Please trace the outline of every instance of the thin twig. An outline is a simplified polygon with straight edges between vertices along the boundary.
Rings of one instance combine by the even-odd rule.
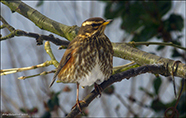
[[[33,66],[20,68],[14,68],[8,69],[0,70],[0,75],[5,75],[14,73],[18,72],[22,72],[23,71],[35,69],[43,67],[46,67],[53,64],[51,61],[48,61],[44,62],[44,63]]]
[[[119,66],[115,66],[114,69],[118,69],[130,66],[135,64],[135,62],[133,61],[129,63],[124,65]]]
[[[120,101],[129,111],[131,113],[135,116],[137,116],[137,115],[133,110],[130,105],[127,104],[124,100],[123,98],[122,100],[122,98],[119,94],[115,93],[115,95]]]
[[[15,29],[11,31],[10,34],[7,35],[3,37],[0,37],[0,41],[6,40],[11,38],[15,36],[25,36],[35,38],[37,42],[37,45],[41,45],[43,44],[43,40],[49,41],[57,45],[62,45],[63,47],[67,47],[69,43],[69,41],[62,40],[58,38],[55,38],[51,33],[49,36],[45,35],[41,35],[36,33],[28,32],[26,32],[22,30],[15,30]]]
[[[56,71],[54,70],[50,71],[45,71],[41,73],[29,76],[22,76],[17,79],[22,79],[22,80],[35,77],[37,76],[44,75],[48,74],[53,73]]]
[[[13,27],[7,23],[5,19],[0,15],[0,22],[1,20],[3,24],[1,28],[5,28],[6,27],[10,32],[15,30],[14,27]]]
[[[157,45],[166,46],[170,46],[181,49],[186,51],[186,48],[183,47],[172,43],[173,42],[130,42],[127,44],[131,44],[136,46],[137,45],[147,45],[145,46],[153,45]]]

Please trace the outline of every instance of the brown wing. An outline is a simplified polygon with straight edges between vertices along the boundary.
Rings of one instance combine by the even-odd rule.
[[[49,86],[50,88],[52,86],[55,81],[57,76],[64,66],[65,66],[72,56],[72,53],[74,53],[75,49],[76,46],[74,46],[78,44],[76,42],[78,38],[77,36],[73,41],[71,41],[69,45],[62,58],[59,64],[55,73],[53,77],[53,79]]]

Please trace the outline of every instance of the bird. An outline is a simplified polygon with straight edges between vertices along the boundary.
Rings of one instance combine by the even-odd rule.
[[[113,65],[113,52],[114,54],[113,48],[111,42],[104,32],[106,25],[112,22],[112,20],[105,20],[102,18],[98,17],[94,17],[86,20],[82,23],[77,35],[76,36],[69,44],[59,64],[53,77],[53,79],[49,87],[51,87],[55,81],[57,76],[58,76],[58,81],[56,82],[69,83],[77,83],[76,103],[73,108],[77,105],[79,109],[79,111],[82,111],[80,107],[80,102],[85,102],[83,101],[79,101],[79,86],[85,87],[86,86],[90,86],[94,84],[95,90],[97,90],[101,96],[101,88],[98,84],[102,83],[104,80],[108,80],[112,73]]]

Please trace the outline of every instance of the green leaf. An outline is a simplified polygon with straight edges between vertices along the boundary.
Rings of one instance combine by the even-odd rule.
[[[157,77],[154,81],[153,83],[156,95],[157,94],[158,96],[160,85],[161,87],[162,81],[160,77],[159,77]]]
[[[112,85],[108,87],[103,91],[103,92],[108,95],[112,95],[113,94],[115,89],[113,85]]]
[[[139,41],[143,42],[147,41],[151,38],[157,34],[157,27],[152,25],[153,26],[143,28],[143,30],[137,34],[135,34],[132,40],[132,41],[141,42]]]
[[[175,40],[176,41],[172,41],[172,43],[177,45],[181,46],[181,43],[179,41]]]
[[[151,106],[152,109],[156,112],[158,112],[162,110],[164,111],[166,109],[166,105],[163,103],[157,98],[158,99],[153,100]]]
[[[169,18],[163,21],[164,26],[165,30],[170,32],[171,31],[181,31],[183,29],[184,23],[183,25],[183,20],[182,16],[175,14],[171,14]]]
[[[178,103],[178,104],[177,108],[180,114],[180,116],[186,116],[185,107],[186,109],[186,98],[185,100],[186,96],[186,92],[183,92]]]
[[[51,113],[47,111],[40,117],[43,118],[51,118]]]
[[[40,7],[42,4],[43,6],[44,0],[39,0],[37,4],[36,3],[36,7]]]
[[[164,49],[166,47],[164,46],[158,46],[156,50],[159,50],[157,51]]]
[[[20,108],[20,111],[23,113],[27,113],[27,112],[24,108]]]
[[[182,57],[182,54],[181,54],[174,48],[172,52],[173,52],[171,56],[172,57]]]
[[[144,23],[142,19],[140,18],[145,17],[146,13],[143,7],[141,7],[142,3],[140,2],[135,2],[133,3],[128,4],[129,6],[128,5],[128,10],[124,10],[121,15],[122,21],[122,23],[120,27],[126,31],[126,32],[131,33],[132,33],[139,28],[144,25]]]
[[[58,95],[59,95],[61,91],[58,92],[54,93],[56,92],[52,92],[51,99],[48,100],[47,104],[51,112],[52,111],[53,111],[55,107],[55,106],[59,106],[59,100]]]
[[[172,4],[171,5],[171,0],[166,0],[168,1],[159,1],[161,2],[157,1],[156,4],[157,2],[157,8],[159,12],[160,16],[162,16],[166,14],[171,8]],[[155,7],[154,11],[156,9]]]
[[[120,1],[116,2],[107,2],[107,4],[105,8],[105,10],[104,17],[108,19],[112,19],[116,18],[121,15],[121,14],[124,9],[124,7],[123,7],[125,3],[124,1]]]

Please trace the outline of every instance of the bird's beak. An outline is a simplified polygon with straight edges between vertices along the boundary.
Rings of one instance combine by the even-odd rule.
[[[108,19],[110,20],[105,21],[102,25],[106,25],[113,21],[114,20]]]

